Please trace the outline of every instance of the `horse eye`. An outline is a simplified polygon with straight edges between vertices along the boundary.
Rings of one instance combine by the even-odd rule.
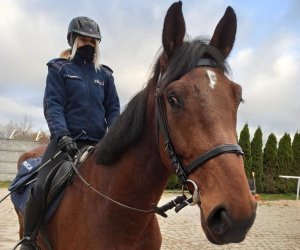
[[[170,95],[169,97],[168,95],[168,101],[171,106],[175,107],[179,107],[179,102],[174,95]]]

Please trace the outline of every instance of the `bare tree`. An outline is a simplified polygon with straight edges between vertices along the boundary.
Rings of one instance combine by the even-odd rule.
[[[25,115],[22,121],[18,122],[16,122],[10,121],[9,123],[5,124],[0,124],[0,138],[15,139],[36,140],[37,136],[38,135],[40,131],[35,131],[34,132],[31,118],[26,115]],[[44,138],[40,137],[39,139],[43,138],[43,141],[47,141],[49,136],[43,131]]]

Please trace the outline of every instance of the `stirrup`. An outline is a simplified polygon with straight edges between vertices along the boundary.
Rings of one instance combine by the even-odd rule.
[[[30,245],[31,243],[33,247],[37,250],[41,250],[41,248],[37,245],[35,241],[34,241],[29,237],[23,237],[14,247],[12,250],[16,250],[18,246],[22,245],[23,243],[30,242]]]

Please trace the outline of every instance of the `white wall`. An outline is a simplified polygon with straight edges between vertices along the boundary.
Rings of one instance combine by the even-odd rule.
[[[0,139],[0,181],[11,180],[14,178],[17,171],[17,161],[20,155],[25,152],[30,150],[38,146],[40,142],[22,140],[8,139]]]

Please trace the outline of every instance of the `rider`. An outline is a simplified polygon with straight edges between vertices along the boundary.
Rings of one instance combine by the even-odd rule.
[[[45,180],[54,165],[63,159],[68,155],[72,158],[77,154],[79,148],[85,145],[94,145],[103,137],[108,129],[120,115],[120,105],[111,69],[108,67],[99,63],[99,44],[101,40],[101,34],[98,24],[90,18],[81,16],[72,19],[69,25],[67,36],[68,43],[72,49],[66,50],[60,55],[66,57],[52,60],[48,63],[48,72],[44,97],[44,113],[51,135],[51,140],[41,162],[41,166],[61,150],[67,154],[59,154],[50,164],[46,164],[39,172],[37,181],[32,189],[26,207],[24,217],[24,237],[21,241],[21,250],[38,249],[35,241],[40,226],[43,222],[44,216],[44,210],[43,193]]]

